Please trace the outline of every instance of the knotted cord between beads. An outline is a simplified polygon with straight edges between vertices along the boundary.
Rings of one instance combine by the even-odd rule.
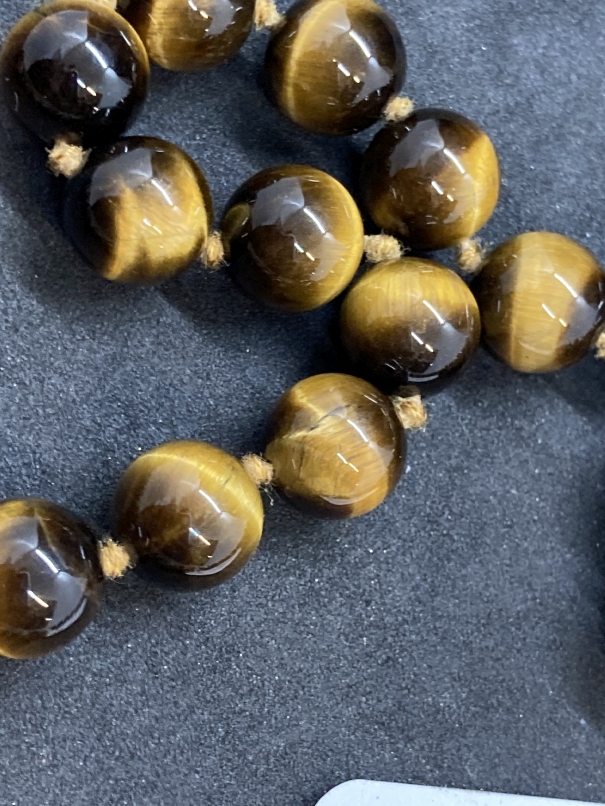
[[[378,235],[365,236],[364,241],[364,250],[367,261],[375,264],[389,260],[400,259],[407,251],[399,241],[392,236],[383,233]]]
[[[85,166],[91,152],[83,149],[76,136],[61,135],[57,137],[52,148],[47,149],[48,157],[47,166],[55,176],[63,176],[70,179],[79,174]]]
[[[99,558],[103,574],[107,579],[117,579],[123,577],[128,570],[134,565],[133,557],[125,546],[116,542],[108,535],[101,543],[98,550]]]
[[[415,108],[414,101],[408,97],[402,96],[393,96],[386,105],[383,112],[383,117],[387,122],[392,123],[403,121],[411,115]]]
[[[277,30],[282,27],[285,21],[285,17],[278,10],[273,0],[256,0],[254,15],[254,23],[257,31],[265,29],[273,31]]]
[[[210,270],[216,270],[221,268],[225,263],[225,253],[221,233],[217,231],[210,234],[205,245],[202,250],[200,257],[202,263],[204,267]]]
[[[421,396],[415,388],[406,388],[404,387],[395,394],[391,396],[391,402],[399,421],[405,430],[425,430],[428,423],[428,415],[423,403]]]
[[[461,272],[468,277],[476,276],[482,270],[485,260],[485,251],[479,238],[467,238],[460,241],[456,248],[456,262]]]
[[[244,468],[256,486],[262,489],[270,487],[274,478],[274,468],[272,464],[259,455],[251,454],[247,454],[242,458],[241,462]]]

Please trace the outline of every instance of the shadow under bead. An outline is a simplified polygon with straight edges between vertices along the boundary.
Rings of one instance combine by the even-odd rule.
[[[376,508],[395,487],[403,471],[406,453],[406,438],[390,400],[365,380],[342,374],[323,374],[302,380],[282,396],[272,417],[271,436],[265,455],[274,467],[274,483],[280,492],[301,509],[319,517],[344,519],[362,515]]]
[[[135,30],[118,14],[100,3],[83,0],[57,0],[27,13],[10,31],[0,54],[0,76],[6,104],[23,124],[49,145],[59,137],[70,137],[87,147],[112,142],[132,123],[146,96],[149,76],[149,62],[144,46]]]
[[[480,315],[476,301],[468,287],[453,271],[432,261],[416,258],[404,258],[381,263],[366,273],[347,294],[341,312],[341,338],[355,369],[390,393],[405,385],[416,385],[422,394],[436,391],[453,378],[467,363],[476,351],[481,335]]]
[[[42,656],[61,648],[79,635],[95,616],[101,602],[103,578],[99,560],[97,539],[89,527],[73,515],[53,503],[39,499],[32,498],[0,502],[0,654],[10,658],[25,659]]]
[[[250,297],[274,308],[295,312],[314,309],[334,299],[349,284],[360,264],[364,248],[363,222],[356,204],[347,190],[334,178],[323,172],[307,166],[287,165],[261,171],[241,187],[232,198],[222,226],[223,239],[229,274],[238,287]]]
[[[516,370],[527,373],[543,373],[558,370],[571,365],[585,357],[591,348],[598,329],[605,319],[605,274],[592,253],[568,237],[550,232],[530,232],[515,237],[496,248],[488,257],[481,272],[471,287],[477,299],[482,319],[484,340],[494,353]]]
[[[294,4],[286,13],[284,23],[273,36],[269,45],[266,61],[273,97],[279,108],[294,122],[315,132],[337,135],[349,135],[367,128],[379,120],[389,100],[401,90],[405,78],[406,60],[403,42],[395,24],[384,10],[371,0],[303,0]]]
[[[133,548],[138,558],[137,570],[168,587],[195,590],[213,586],[228,580],[243,567],[257,548],[262,534],[264,514],[260,493],[240,463],[230,455],[206,443],[183,441],[165,444],[143,455],[133,462],[120,479],[114,503],[114,521],[116,538]]]
[[[167,70],[188,71],[211,68],[224,63],[236,54],[245,42],[253,26],[255,0],[129,0],[119,4],[122,13],[138,32],[146,47],[151,60]]]
[[[473,122],[456,113],[438,109],[423,109],[400,122],[389,124],[379,131],[365,153],[361,180],[364,203],[375,224],[386,232],[399,236],[415,250],[433,250],[452,247],[475,235],[491,217],[498,201],[500,186],[500,172],[497,154],[487,134]]]
[[[94,154],[83,172],[67,184],[63,218],[65,231],[82,254],[105,279],[125,283],[151,284],[161,282],[187,269],[199,256],[208,239],[213,217],[212,199],[205,177],[193,160],[178,147],[161,139],[149,137],[129,137],[121,140],[105,151]]]

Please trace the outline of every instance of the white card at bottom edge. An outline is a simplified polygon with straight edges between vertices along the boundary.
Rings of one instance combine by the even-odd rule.
[[[516,795],[405,784],[387,783],[359,780],[354,780],[341,784],[321,798],[316,806],[604,806],[600,804],[583,804],[579,801],[575,801]]]

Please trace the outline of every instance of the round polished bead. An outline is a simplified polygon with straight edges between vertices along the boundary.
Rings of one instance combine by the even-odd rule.
[[[110,142],[119,136],[133,120],[146,95],[149,75],[149,61],[143,44],[131,25],[115,12],[99,3],[86,0],[57,0],[27,13],[10,31],[0,55],[0,77],[7,105],[23,124],[50,145],[59,136],[69,136],[80,140],[87,146]]]
[[[144,574],[167,586],[185,589],[199,589],[214,586],[230,578],[241,569],[253,554],[261,538],[263,523],[263,506],[259,491],[240,463],[222,450],[201,442],[183,441],[165,444],[143,455],[133,462],[121,478],[115,498],[114,515],[116,537],[133,548],[139,560],[139,567]]]
[[[125,0],[123,13],[138,32],[147,49],[150,59],[165,69],[190,71],[214,67],[228,61],[242,47],[252,28],[254,16],[254,0],[129,0]]]
[[[454,272],[434,262],[417,258],[405,258],[385,262],[368,271],[347,294],[341,312],[341,333],[342,341],[356,370],[390,392],[403,385],[417,385],[423,394],[441,387],[466,365],[478,346],[481,330],[479,311],[474,297],[466,284]]]
[[[476,234],[491,217],[498,200],[500,185],[499,163],[493,144],[485,132],[467,118],[453,112],[436,109],[423,109],[403,121],[385,126],[375,137],[365,154],[362,171],[362,188],[366,206],[376,225],[387,232],[399,236],[414,249],[433,250],[451,247]]]
[[[229,272],[236,285],[247,295],[272,307],[289,311],[304,311],[319,307],[333,299],[349,284],[362,259],[364,246],[364,229],[359,210],[349,193],[337,180],[325,173],[307,166],[287,165],[262,171],[242,186],[233,197],[223,223],[222,231]]]
[[[178,147],[161,139],[149,137],[128,137],[121,140],[107,150],[94,155],[83,172],[68,184],[63,217],[65,230],[82,254],[105,279],[125,283],[158,283],[183,271],[198,258],[208,238],[213,215],[212,200],[205,177],[191,158]]]
[[[481,313],[485,343],[513,369],[528,373],[542,373],[558,370],[571,365],[583,358],[591,348],[597,330],[605,318],[605,276],[594,255],[575,241],[559,234],[544,232],[532,232],[517,236],[499,246],[488,258],[479,276],[472,285]]]
[[[405,433],[396,416],[390,400],[365,380],[342,374],[324,374],[304,379],[283,395],[273,415],[271,438],[265,454],[274,467],[274,483],[280,491],[302,509],[320,517],[349,518],[362,515],[376,508],[394,488],[402,473],[406,451]]]
[[[282,111],[293,121],[310,130],[325,134],[346,135],[361,131],[377,122],[390,98],[399,92],[405,79],[406,62],[404,46],[395,24],[382,8],[371,0],[300,0],[287,11],[284,24],[273,36],[268,49],[266,63],[274,99]]]
[[[0,502],[0,655],[20,659],[35,658],[59,649],[80,634],[96,614],[101,601],[103,578],[99,560],[97,539],[90,528],[77,518],[57,505],[44,500],[32,498]]]

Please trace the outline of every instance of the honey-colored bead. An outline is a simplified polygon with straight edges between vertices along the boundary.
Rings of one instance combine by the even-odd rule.
[[[262,501],[258,490],[240,463],[227,453],[206,443],[183,441],[165,444],[143,455],[133,462],[123,475],[116,493],[114,508],[115,535],[121,542],[131,545],[139,559],[139,567],[144,574],[170,587],[195,590],[214,586],[230,578],[242,568],[256,549],[261,537],[264,517]]]
[[[368,211],[378,227],[401,238],[414,249],[433,250],[451,247],[476,234],[491,217],[498,200],[500,185],[499,163],[493,144],[485,132],[470,120],[453,112],[436,109],[423,109],[403,121],[385,126],[375,137],[365,154],[362,171],[362,189]]]
[[[87,0],[57,0],[27,13],[10,31],[0,55],[0,76],[6,104],[22,123],[50,145],[60,136],[82,140],[86,147],[114,141],[134,119],[147,93],[149,64],[144,45],[131,25],[115,12],[100,3]]]
[[[94,156],[84,171],[69,183],[65,201],[63,218],[65,230],[81,253],[105,279],[123,283],[158,283],[183,271],[196,260],[207,241],[213,216],[212,200],[205,177],[191,158],[177,146],[157,138],[145,137],[128,137],[119,141],[109,149]]]
[[[126,0],[122,13],[135,28],[146,46],[150,60],[169,70],[188,71],[211,68],[228,61],[242,47],[252,28],[254,16],[254,0],[130,0]]]
[[[454,272],[432,261],[415,258],[405,258],[385,262],[368,271],[347,294],[341,312],[341,338],[356,370],[390,392],[403,385],[417,385],[423,394],[439,389],[467,364],[477,348],[481,332],[480,317],[476,301],[468,287]]]
[[[378,506],[395,487],[403,470],[406,452],[405,433],[396,416],[390,400],[365,380],[342,374],[324,374],[304,379],[283,395],[273,415],[271,438],[265,454],[274,467],[274,483],[283,494],[302,509],[320,517],[347,518],[363,515]]]
[[[273,36],[268,49],[266,63],[274,99],[281,110],[296,123],[315,132],[338,135],[348,135],[362,130],[377,122],[390,98],[401,90],[405,78],[406,62],[404,46],[395,24],[382,8],[371,0],[304,0],[296,3],[287,11],[284,24]]]
[[[323,172],[307,166],[287,165],[261,171],[241,187],[232,198],[222,229],[229,274],[240,289],[249,296],[272,307],[288,311],[304,311],[319,307],[336,297],[350,282],[361,262],[364,245],[363,223],[357,206],[347,190],[334,178]]]
[[[582,359],[590,350],[598,328],[605,318],[605,276],[594,255],[572,239],[555,233],[532,232],[517,236],[497,247],[488,258],[480,274],[472,286],[481,311],[484,341],[499,357],[516,370],[527,373],[543,373],[558,370],[571,365]]]
[[[80,520],[60,507],[45,500],[31,498],[0,502],[0,655],[17,659],[35,658],[59,649],[79,635],[96,614],[101,600],[103,579],[98,554],[97,540],[91,529]]]

